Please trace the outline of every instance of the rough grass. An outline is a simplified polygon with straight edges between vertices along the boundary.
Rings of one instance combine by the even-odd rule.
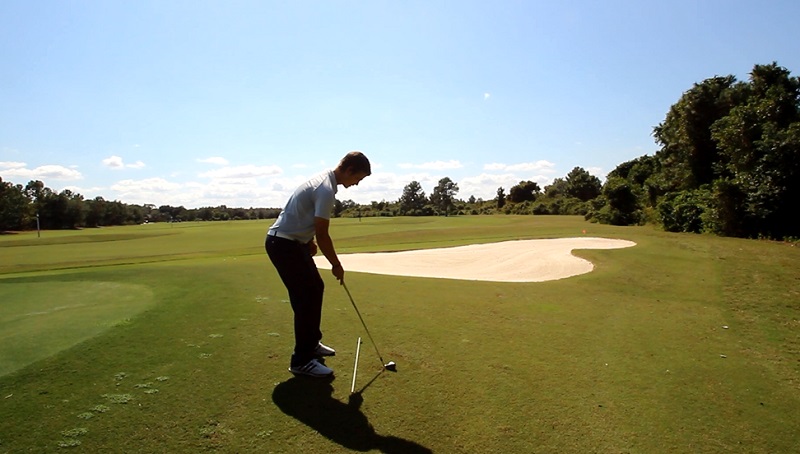
[[[0,289],[15,288],[0,304],[0,321],[7,306],[30,294],[17,289],[78,288],[86,282],[119,283],[149,289],[153,304],[124,323],[108,324],[81,342],[0,378],[0,452],[53,451],[73,446],[92,451],[161,452],[352,452],[792,452],[800,433],[795,414],[799,404],[800,252],[787,244],[662,233],[648,228],[619,228],[592,225],[571,217],[489,217],[334,220],[333,231],[340,251],[397,250],[524,238],[587,235],[629,239],[638,243],[633,249],[576,251],[596,265],[592,273],[559,281],[527,284],[452,281],[349,273],[347,283],[384,357],[398,363],[398,373],[383,372],[344,291],[325,273],[327,287],[323,327],[326,342],[339,350],[328,362],[338,373],[333,382],[295,379],[286,370],[293,342],[291,316],[285,292],[262,250],[265,221],[106,229],[119,240],[50,244],[45,249],[64,248],[48,262],[41,246],[4,247],[10,242],[33,240],[22,235],[0,239],[0,256],[13,249],[28,258],[24,267],[4,260]],[[356,337],[364,336],[357,384],[361,399],[348,398]],[[91,267],[76,254],[86,248],[91,248]],[[131,237],[147,227],[154,237]]]

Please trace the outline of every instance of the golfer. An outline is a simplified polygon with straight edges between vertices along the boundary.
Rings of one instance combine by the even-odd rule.
[[[267,233],[265,244],[266,251],[288,291],[294,318],[295,346],[290,363],[290,372],[315,377],[326,377],[333,374],[333,370],[325,366],[319,359],[326,356],[335,356],[335,350],[321,343],[322,335],[320,328],[324,285],[313,259],[319,248],[332,266],[332,273],[340,283],[344,283],[344,270],[337,256],[329,231],[329,225],[338,185],[342,185],[346,188],[355,185],[371,173],[370,162],[362,152],[354,151],[344,156],[336,168],[316,176],[299,186],[289,198],[285,207]]]

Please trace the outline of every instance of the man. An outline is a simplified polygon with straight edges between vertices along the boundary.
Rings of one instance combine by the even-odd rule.
[[[362,152],[354,151],[345,155],[336,168],[317,175],[298,187],[288,200],[285,207],[267,233],[265,248],[270,259],[287,289],[294,314],[295,348],[290,363],[290,372],[315,377],[328,377],[334,372],[317,359],[335,355],[335,350],[321,343],[322,335],[320,327],[324,285],[313,259],[319,249],[332,266],[332,273],[342,284],[344,280],[344,270],[337,256],[329,231],[329,225],[338,185],[342,185],[346,188],[358,184],[362,179],[371,174],[371,166],[366,156]]]

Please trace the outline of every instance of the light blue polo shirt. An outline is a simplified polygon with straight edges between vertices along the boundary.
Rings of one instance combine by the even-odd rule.
[[[333,208],[338,187],[333,169],[317,175],[298,187],[288,200],[284,209],[270,228],[268,232],[278,232],[283,236],[305,243],[311,241],[315,235],[314,217],[318,217],[326,219],[330,219]]]

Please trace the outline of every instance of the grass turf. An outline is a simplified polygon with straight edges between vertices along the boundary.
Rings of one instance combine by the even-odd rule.
[[[558,281],[528,284],[457,281],[348,273],[347,283],[384,357],[398,363],[398,373],[383,372],[346,295],[327,271],[323,328],[326,343],[337,347],[339,355],[327,362],[338,372],[334,382],[294,379],[286,370],[293,342],[291,312],[285,291],[262,250],[266,222],[154,225],[0,237],[0,359],[14,358],[0,379],[0,452],[53,451],[64,447],[133,452],[193,452],[212,449],[228,452],[715,452],[791,452],[800,433],[795,413],[800,406],[800,302],[800,252],[790,244],[664,233],[648,227],[622,228],[589,224],[575,217],[499,217],[335,219],[332,229],[339,253],[426,248],[512,239],[587,235],[629,239],[638,243],[633,249],[576,251],[596,265],[593,273]],[[364,401],[348,398],[356,337],[364,337],[357,385]],[[21,335],[42,340],[24,354],[10,347]],[[37,317],[58,317],[54,323],[29,324]]]

